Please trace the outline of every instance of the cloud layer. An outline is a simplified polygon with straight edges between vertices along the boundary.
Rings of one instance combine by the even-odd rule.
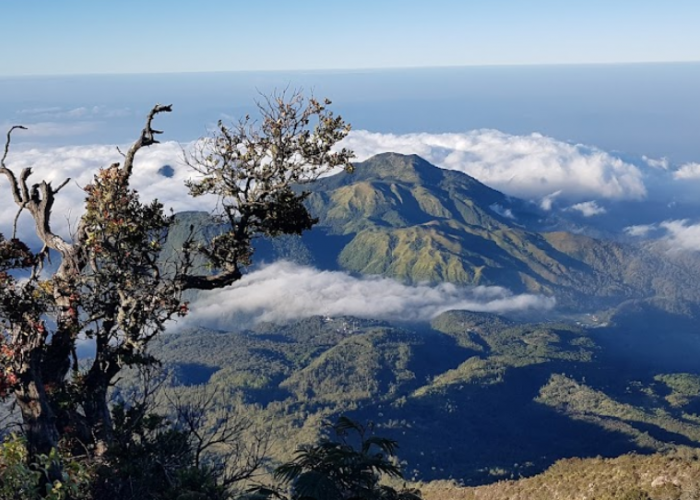
[[[90,183],[98,169],[123,160],[115,145],[97,145],[54,148],[34,148],[30,149],[12,148],[6,164],[18,174],[25,167],[31,167],[33,172],[29,183],[47,179],[57,186],[67,178],[72,180],[57,196],[53,216],[53,229],[67,238],[82,212],[85,196],[83,187]],[[143,200],[160,199],[166,207],[176,211],[193,210],[211,210],[213,206],[212,200],[205,197],[194,199],[188,196],[184,181],[193,175],[182,163],[182,147],[173,141],[140,151],[137,157],[132,186],[141,194]],[[3,202],[0,212],[0,232],[9,233],[16,212],[6,179],[0,177],[0,198]],[[172,178],[157,173],[165,164],[173,167]],[[33,232],[26,224],[19,236],[30,239]],[[30,216],[24,213],[22,221],[28,222]],[[121,146],[122,152],[129,146]]]
[[[353,131],[341,145],[355,150],[359,161],[379,152],[392,151],[417,154],[443,168],[462,171],[507,194],[537,201],[544,210],[578,211],[586,217],[606,215],[609,220],[616,216],[616,202],[656,201],[685,203],[686,208],[634,219],[634,223],[641,224],[696,217],[700,184],[700,165],[695,162],[673,167],[667,160],[640,159],[634,164],[593,147],[571,144],[537,134],[515,136],[492,130],[478,130],[459,134],[412,134],[398,135]],[[17,132],[7,163],[17,172],[26,167],[33,167],[33,182],[44,178],[57,184],[69,176],[72,180],[57,198],[53,227],[61,234],[67,235],[82,211],[84,194],[81,188],[90,182],[97,169],[122,159],[115,145],[31,148],[21,143],[33,138],[29,132]],[[138,156],[133,182],[145,200],[157,198],[174,210],[210,210],[214,205],[211,199],[191,199],[182,183],[193,174],[182,163],[182,149],[191,145],[167,142],[142,151]],[[27,114],[44,118],[67,113],[78,118],[114,111],[101,108],[52,109],[25,110]],[[8,234],[15,214],[15,207],[0,206],[0,231]],[[5,180],[0,178],[0,200],[8,200],[9,192]],[[157,173],[166,164],[173,168],[172,178]],[[80,122],[69,122],[65,127],[80,126]],[[32,233],[28,231],[19,235],[28,238]],[[38,133],[50,132],[39,128]]]
[[[624,229],[629,236],[636,237],[641,237],[658,239],[668,246],[669,250],[675,252],[681,251],[692,252],[700,252],[700,223],[692,223],[686,219],[680,220],[669,220],[654,224],[630,226]]]
[[[555,298],[529,294],[515,295],[502,287],[460,287],[447,283],[434,286],[424,285],[408,286],[388,278],[370,277],[357,278],[343,272],[325,271],[281,261],[249,274],[232,286],[225,289],[201,293],[191,305],[191,314],[177,326],[192,324],[226,330],[248,327],[259,322],[283,322],[318,315],[332,316],[349,315],[359,317],[401,321],[427,321],[445,311],[455,309],[503,313],[519,311],[542,311],[554,308]]]
[[[558,191],[560,197],[570,201],[584,201],[592,198],[623,199],[643,199],[647,193],[642,172],[638,167],[596,148],[577,144],[571,144],[538,134],[516,136],[493,130],[477,130],[465,133],[433,134],[422,133],[399,135],[355,131],[345,140],[344,145],[354,150],[361,161],[377,153],[389,151],[407,154],[416,154],[443,168],[464,172],[486,184],[507,194],[528,199],[542,199]]]

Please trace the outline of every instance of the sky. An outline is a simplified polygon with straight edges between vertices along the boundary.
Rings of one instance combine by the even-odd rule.
[[[513,65],[700,61],[700,3],[695,0],[584,0],[431,0],[354,0],[350,2],[310,0],[262,0],[250,1],[210,0],[198,3],[173,0],[123,0],[119,2],[90,2],[83,0],[32,0],[3,3],[0,36],[0,76],[278,70],[311,70],[488,65]]]
[[[198,3],[170,0],[108,2],[29,0],[4,3],[0,15],[0,131],[20,122],[29,128],[16,136],[8,159],[16,171],[31,165],[36,179],[72,180],[57,202],[55,228],[67,236],[80,214],[85,186],[97,168],[120,160],[115,146],[127,147],[142,126],[145,113],[157,102],[174,104],[174,112],[157,120],[165,143],[140,155],[133,183],[145,200],[156,197],[175,210],[209,210],[206,200],[187,197],[182,182],[191,175],[182,164],[182,152],[221,119],[228,122],[255,110],[254,101],[260,94],[287,87],[332,98],[334,109],[354,125],[345,145],[356,151],[359,161],[382,151],[418,154],[438,166],[466,173],[509,195],[525,198],[552,214],[595,225],[629,239],[653,238],[674,251],[700,255],[700,31],[700,3],[696,0],[527,0],[451,0],[258,1],[210,0]],[[387,279],[358,277],[280,262],[255,271],[235,288],[201,298],[195,319],[213,327],[230,322],[230,317],[273,320],[316,314],[360,314],[369,310],[374,317],[425,320],[448,308],[461,307],[485,311],[547,311],[556,306],[556,297],[517,295],[498,287],[478,289],[400,284]],[[8,233],[16,211],[0,210],[0,232]],[[165,163],[176,169],[172,179],[158,175]],[[519,213],[500,205],[493,210],[517,219]],[[7,199],[7,188],[0,183],[0,200]],[[298,301],[286,303],[289,289]]]

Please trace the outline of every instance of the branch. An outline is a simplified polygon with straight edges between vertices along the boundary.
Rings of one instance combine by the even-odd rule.
[[[11,136],[12,132],[16,129],[27,130],[27,128],[21,125],[16,125],[11,127],[7,133],[6,137],[6,141],[5,145],[4,152],[0,165],[5,169],[5,161],[8,154],[11,141]]]
[[[22,212],[26,206],[26,202],[21,204],[14,219],[13,226],[13,230],[12,237],[14,240],[17,236],[17,230],[19,218]]]
[[[180,284],[183,290],[191,289],[204,290],[212,290],[228,286],[241,279],[242,275],[241,271],[237,268],[230,271],[225,271],[215,275],[194,275],[180,274],[176,279]]]
[[[66,185],[68,180],[64,181],[57,189],[53,189],[50,182],[43,181],[34,185],[30,188],[27,182],[32,172],[31,167],[23,168],[18,178],[7,166],[6,162],[11,143],[12,132],[17,129],[26,130],[25,126],[12,126],[8,132],[3,155],[0,161],[0,174],[4,174],[8,178],[15,202],[19,208],[14,223],[13,232],[16,233],[18,220],[21,213],[25,209],[29,211],[34,219],[38,236],[46,246],[60,252],[65,259],[71,249],[71,245],[52,232],[50,228],[50,217],[54,201],[54,195]]]
[[[156,115],[162,112],[172,112],[172,105],[161,105],[157,104],[151,110],[147,118],[146,125],[142,131],[140,137],[131,147],[126,154],[123,166],[123,168],[127,176],[130,176],[133,169],[133,162],[136,154],[141,148],[160,143],[154,136],[164,133],[163,132],[152,128],[152,122]]]
[[[10,186],[13,194],[13,197],[16,203],[21,205],[23,201],[17,179],[14,174],[6,165],[6,159],[10,148],[12,132],[17,129],[26,130],[28,129],[22,125],[17,125],[11,127],[7,133],[4,149],[4,153],[0,162],[0,173],[5,174],[10,182]]]
[[[66,186],[71,179],[70,178],[66,178],[57,188],[56,187],[53,191],[54,194],[56,194],[62,189]]]

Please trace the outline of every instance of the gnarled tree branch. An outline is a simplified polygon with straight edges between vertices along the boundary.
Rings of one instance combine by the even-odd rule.
[[[10,187],[13,194],[13,197],[16,203],[21,204],[23,203],[23,201],[19,185],[16,177],[12,171],[7,167],[5,162],[9,152],[11,141],[13,131],[18,129],[23,130],[27,130],[26,126],[16,125],[11,127],[7,133],[3,156],[0,162],[0,173],[6,175],[10,183]]]
[[[159,142],[155,137],[163,132],[152,128],[152,122],[156,115],[163,112],[172,112],[172,105],[156,105],[151,110],[147,118],[146,125],[142,131],[140,138],[133,144],[125,155],[125,159],[123,164],[123,168],[127,176],[130,176],[133,169],[133,162],[136,154],[140,149],[154,144],[158,144]]]

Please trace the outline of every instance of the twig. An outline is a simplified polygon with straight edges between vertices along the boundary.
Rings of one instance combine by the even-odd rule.
[[[6,137],[6,141],[4,149],[4,153],[1,162],[0,160],[0,165],[2,168],[6,168],[5,162],[8,154],[11,141],[11,135],[14,130],[19,129],[23,130],[27,130],[27,127],[20,125],[16,125],[11,127],[7,133]]]

